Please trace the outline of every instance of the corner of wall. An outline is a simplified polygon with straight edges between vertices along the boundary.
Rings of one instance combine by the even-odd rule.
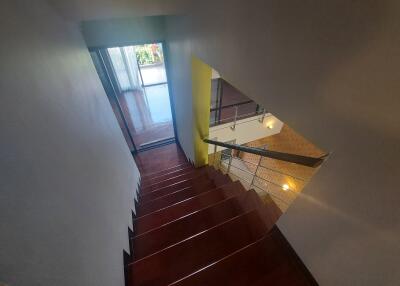
[[[208,163],[208,145],[201,140],[208,135],[209,131],[210,103],[211,97],[211,82],[212,68],[196,57],[192,56],[191,64],[192,74],[192,90],[193,130],[193,136],[195,159],[195,166],[197,167],[205,165]]]

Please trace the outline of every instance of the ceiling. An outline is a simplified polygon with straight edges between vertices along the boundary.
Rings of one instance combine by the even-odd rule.
[[[92,20],[142,16],[179,14],[183,13],[191,1],[189,0],[112,0],[114,1],[106,0],[47,0],[50,5],[60,14],[68,20],[76,22]]]

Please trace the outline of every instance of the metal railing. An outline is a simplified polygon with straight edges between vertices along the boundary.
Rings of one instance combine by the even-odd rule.
[[[248,161],[246,161],[238,157],[234,157],[230,155],[224,155],[230,158],[229,159],[221,160],[219,162],[219,166],[216,167],[227,174],[237,178],[239,180],[246,185],[248,189],[256,189],[262,192],[265,192],[269,195],[275,200],[279,200],[279,203],[284,204],[285,208],[288,207],[291,201],[288,201],[276,195],[276,192],[271,192],[271,186],[278,190],[282,190],[283,186],[280,184],[271,180],[264,178],[259,175],[259,169],[266,169],[270,171],[275,172],[281,175],[293,178],[295,180],[301,181],[304,185],[308,180],[301,178],[297,177],[290,174],[266,167],[261,165],[261,156],[258,164]],[[247,164],[251,164],[256,166],[255,172],[251,172],[250,170],[242,168],[232,163],[232,162],[239,161]],[[285,197],[291,197],[293,198],[298,194],[290,188],[285,190]]]
[[[235,116],[229,117],[219,120],[217,124],[211,120],[209,125],[215,128],[212,130],[218,130],[217,126],[222,125],[227,123],[231,123],[233,124],[229,127],[234,130],[235,129],[237,125],[248,122],[256,120],[263,124],[264,118],[272,116],[271,114],[267,114],[267,113],[263,111],[264,112],[259,112],[257,113],[253,112],[247,113],[240,115],[235,112]],[[245,119],[248,118],[248,120],[240,122],[237,122],[240,120]],[[223,127],[221,128],[227,128],[225,127],[227,126]]]
[[[220,106],[210,109],[210,126],[215,126],[231,122],[235,122],[230,128],[234,129],[237,121],[242,119],[247,118],[261,114],[263,118],[267,112],[265,108],[262,108],[253,101],[249,100],[249,101],[240,102],[224,106]],[[233,113],[233,116],[229,116],[223,115],[224,111],[228,113]],[[247,112],[252,109],[253,107],[255,111]],[[253,105],[255,106],[249,108],[248,104],[249,105]]]
[[[266,192],[278,205],[282,210],[286,209],[295,198],[297,196],[298,192],[285,183],[289,179],[292,183],[299,188],[304,187],[311,177],[305,178],[266,166],[262,164],[264,157],[271,158],[268,153],[272,151],[265,150],[265,146],[262,148],[256,148],[220,142],[214,140],[204,139],[204,141],[210,144],[214,144],[213,165],[218,169],[233,177],[235,177],[245,185],[247,185],[247,189],[254,189],[262,192]],[[259,155],[258,162],[252,162],[232,155],[232,150],[236,150],[247,153]],[[217,146],[228,147],[229,153],[217,152]],[[317,166],[313,165],[314,166],[306,166],[308,170],[314,171]],[[319,158],[322,162],[327,155],[326,155]],[[222,155],[217,161],[217,154]],[[296,163],[289,161],[285,161],[295,165]],[[305,166],[304,164],[300,164],[298,165]],[[268,176],[264,177],[263,178],[263,174]],[[215,145],[213,142],[219,143]],[[283,194],[280,196],[276,194]]]
[[[323,161],[327,154],[323,156],[318,158],[300,155],[281,152],[262,149],[234,144],[226,143],[206,138],[202,140],[207,143],[219,146],[230,149],[238,150],[240,151],[258,155],[265,157],[293,163],[302,165],[310,167],[318,167]]]

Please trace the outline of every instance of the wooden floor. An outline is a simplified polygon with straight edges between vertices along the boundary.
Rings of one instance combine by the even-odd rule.
[[[222,285],[253,286],[269,285],[280,286],[313,286],[317,284],[275,224],[282,213],[271,198],[263,202],[254,190],[246,190],[239,181],[233,182],[231,178],[209,166],[195,168],[185,157],[178,145],[171,144],[137,154],[135,159],[141,172],[141,183],[135,217],[133,221],[133,230],[130,235],[131,256],[126,260],[125,273],[127,286],[150,286],[179,285],[218,286]]]
[[[163,108],[156,108],[151,101],[146,100],[146,96],[150,96],[142,91],[128,91],[130,92],[125,92],[118,95],[119,102],[132,137],[137,149],[141,149],[141,145],[152,142],[174,137],[174,131],[171,112],[171,107],[168,105]],[[166,121],[154,119],[159,117],[170,119]]]
[[[169,168],[175,166],[182,164],[187,163],[187,160],[185,155],[178,145],[176,143],[172,143],[167,145],[141,152],[135,155],[135,160],[137,164],[142,176],[161,171]]]

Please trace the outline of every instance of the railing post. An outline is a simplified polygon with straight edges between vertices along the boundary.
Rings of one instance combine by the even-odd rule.
[[[237,118],[238,112],[238,106],[235,106],[235,114],[233,126],[230,127],[232,128],[230,129],[235,130]]]
[[[228,169],[227,170],[227,174],[229,174],[231,166],[232,160],[232,154],[229,158]]]
[[[255,184],[254,183],[255,177],[257,177],[257,173],[260,165],[261,163],[262,157],[261,155],[258,161],[258,164],[256,165],[256,169],[253,175],[252,181],[251,182],[250,187]]]
[[[266,109],[264,107],[263,109],[263,113],[259,120],[260,123],[263,123],[266,113]]]
[[[214,151],[213,160],[213,164],[216,168],[217,167],[216,160],[217,146],[218,145],[214,145]]]

